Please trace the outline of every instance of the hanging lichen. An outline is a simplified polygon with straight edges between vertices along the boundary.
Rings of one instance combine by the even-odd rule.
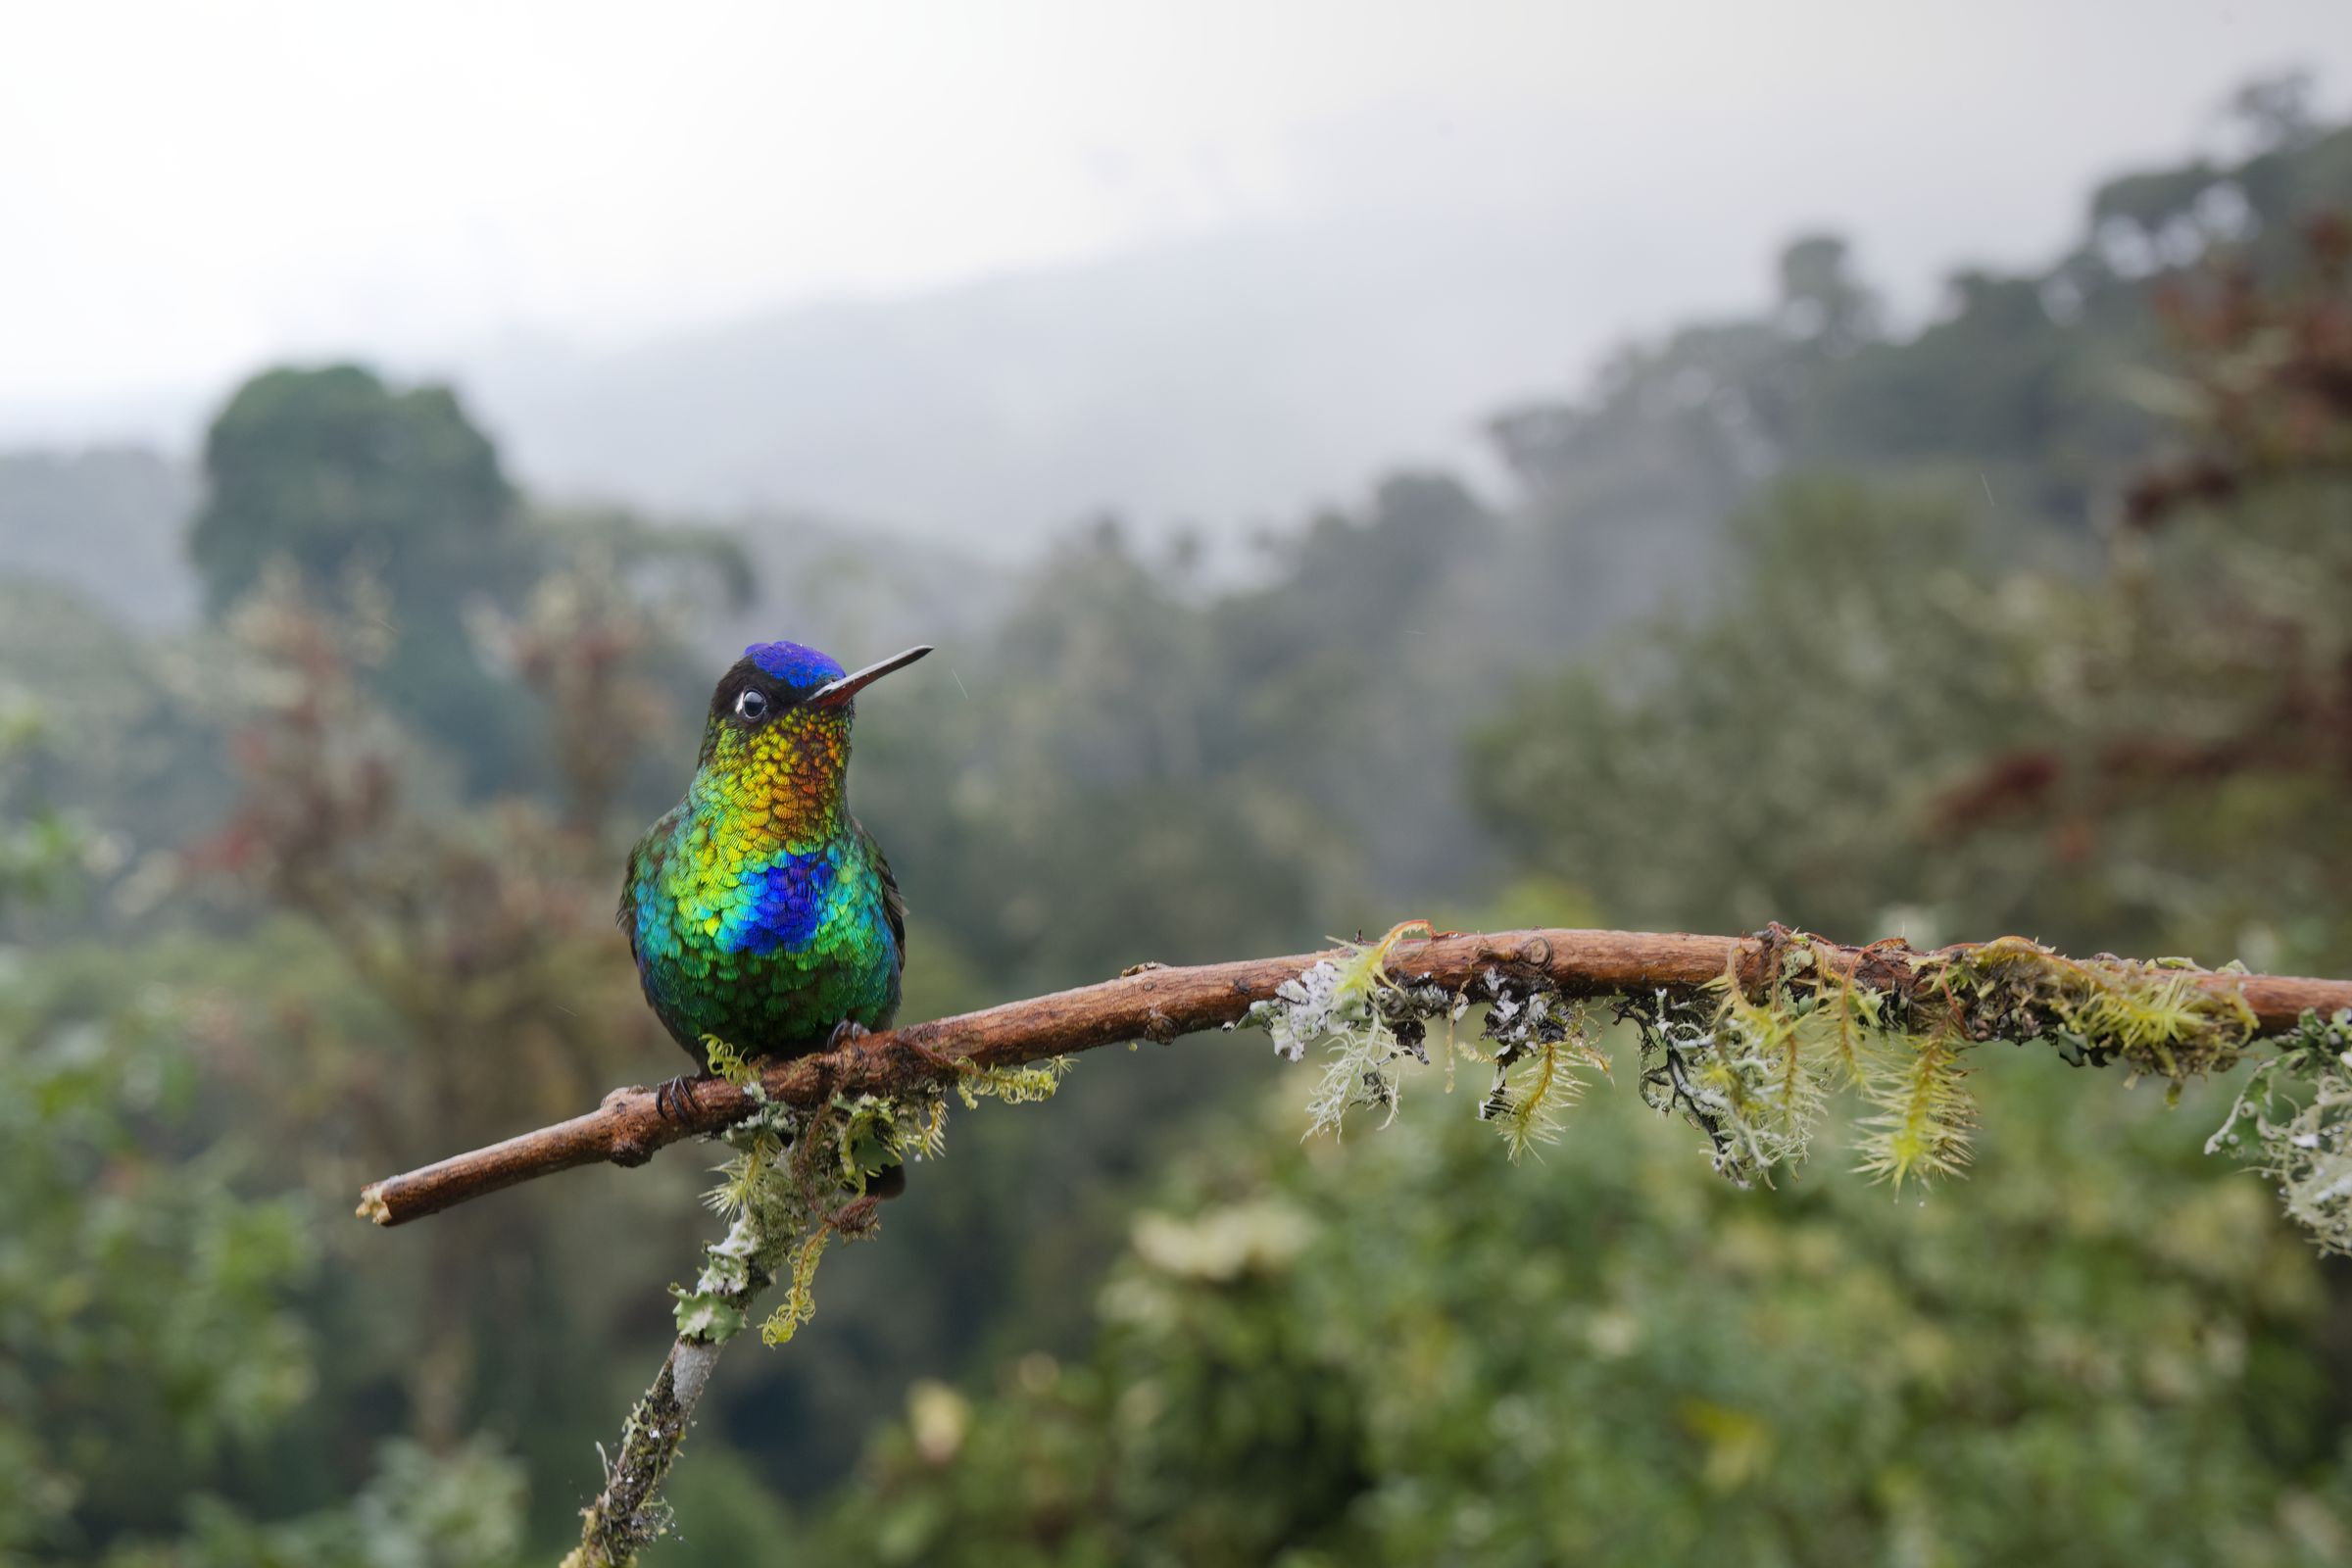
[[[1640,1043],[1639,1092],[1654,1110],[1683,1117],[1705,1136],[1716,1170],[1740,1185],[1764,1184],[1807,1158],[1815,1132],[1839,1096],[1853,1096],[1855,1168],[1895,1187],[1964,1174],[1977,1122],[1967,1055],[1984,1042],[2044,1043],[2070,1061],[2164,1079],[2175,1097],[2188,1080],[2230,1069],[2261,1044],[2279,1045],[2282,1054],[2261,1068],[2216,1146],[2253,1128],[2252,1162],[2278,1179],[2289,1212],[2332,1250],[2352,1249],[2352,1022],[2311,1023],[2284,1040],[2263,1041],[2258,1019],[2227,976],[2181,959],[2072,958],[2019,937],[1923,955],[1898,942],[1846,951],[1777,925],[1757,935],[1758,953],[1706,987],[1666,987],[1617,1000],[1616,1014]],[[1308,1133],[1339,1132],[1348,1111],[1375,1107],[1390,1121],[1401,1104],[1407,1060],[1427,1066],[1429,1029],[1444,1025],[1448,1088],[1456,1054],[1488,1063],[1494,1076],[1477,1113],[1497,1128],[1514,1157],[1556,1136],[1593,1069],[1608,1070],[1582,1003],[1563,996],[1540,960],[1493,964],[1457,990],[1389,970],[1400,943],[1430,930],[1414,921],[1311,966],[1248,1014],[1292,1061],[1316,1053],[1324,1066],[1307,1105]],[[1473,1005],[1485,1009],[1476,1045],[1457,1039],[1454,1026]]]
[[[617,1568],[667,1530],[671,1515],[660,1493],[680,1448],[717,1348],[745,1330],[760,1297],[781,1280],[783,1293],[759,1327],[764,1345],[785,1346],[814,1317],[817,1269],[833,1239],[858,1241],[876,1233],[881,1215],[875,1180],[905,1162],[935,1160],[945,1150],[947,1087],[928,1078],[895,1096],[836,1095],[818,1106],[801,1108],[768,1099],[757,1067],[724,1041],[706,1036],[702,1043],[712,1072],[746,1091],[757,1109],[717,1137],[731,1149],[705,1200],[728,1221],[724,1235],[704,1249],[703,1265],[691,1287],[672,1286],[677,1342],[658,1380],[630,1414],[618,1452],[608,1459],[606,1487],[583,1513],[582,1544],[565,1559],[566,1568]],[[986,1097],[1023,1103],[1050,1098],[1071,1064],[1067,1057],[1014,1067],[962,1066],[954,1084],[968,1107]]]
[[[878,1206],[868,1188],[884,1173],[908,1161],[937,1159],[945,1150],[946,1088],[929,1079],[900,1096],[839,1096],[811,1110],[768,1101],[756,1068],[724,1041],[709,1036],[702,1041],[712,1071],[747,1091],[760,1109],[719,1136],[733,1151],[705,1200],[730,1222],[725,1236],[706,1248],[704,1266],[691,1288],[672,1287],[679,1337],[720,1343],[745,1328],[752,1301],[782,1276],[786,1294],[760,1326],[764,1344],[786,1344],[813,1316],[815,1271],[832,1238],[858,1240],[874,1233]],[[966,1067],[954,1084],[967,1107],[988,1097],[1021,1104],[1050,1098],[1072,1063],[1066,1056],[1018,1067]]]
[[[1968,1163],[1976,1108],[1964,1081],[1968,1072],[1959,1062],[1959,1041],[1953,1031],[1938,1029],[1916,1036],[1885,1034],[1871,1051],[1861,1089],[1873,1112],[1858,1121],[1858,1170],[1900,1189],[1906,1181],[1960,1176]]]
[[[1607,1056],[1593,1044],[1584,1006],[1562,1000],[1546,979],[1517,980],[1494,967],[1479,977],[1488,1004],[1481,1035],[1491,1048],[1485,1058],[1492,1062],[1493,1082],[1477,1113],[1497,1128],[1514,1161],[1539,1145],[1557,1140],[1563,1114],[1584,1093],[1584,1069],[1608,1070]]]
[[[2276,1181],[2285,1213],[2312,1233],[2324,1252],[2352,1254],[2352,1011],[2340,1011],[2326,1021],[2308,1012],[2276,1056],[2257,1067],[2206,1148],[2208,1153],[2227,1151]]]
[[[1400,1063],[1406,1055],[1427,1066],[1426,1024],[1434,1017],[1457,1018],[1468,1004],[1438,987],[1401,985],[1386,971],[1394,948],[1408,937],[1432,935],[1427,922],[1406,922],[1396,927],[1375,944],[1344,944],[1349,956],[1343,963],[1323,959],[1278,989],[1276,1002],[1257,1004],[1245,1021],[1266,1028],[1277,1052],[1296,1063],[1318,1050],[1327,1055],[1323,1074],[1308,1103],[1309,1133],[1341,1133],[1348,1110],[1374,1107],[1384,1112],[1383,1125],[1395,1116],[1401,1099]]]

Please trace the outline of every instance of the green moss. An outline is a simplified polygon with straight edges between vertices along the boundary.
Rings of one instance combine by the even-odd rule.
[[[2234,988],[2206,984],[2217,973],[2177,958],[2142,961],[2104,956],[2088,960],[2070,958],[2021,937],[2006,937],[1946,956],[1936,956],[1920,964],[1921,1006],[1948,998],[1971,1040],[2047,1041],[2071,1057],[2097,1066],[2120,1060],[2137,1075],[2163,1077],[2176,1090],[2191,1078],[2230,1069],[2261,1033],[2257,1019]]]
[[[1964,1083],[1968,1071],[1960,1064],[1958,1037],[1948,1031],[1933,1031],[1919,1036],[1885,1034],[1872,1053],[1861,1090],[1874,1112],[1858,1121],[1858,1169],[1898,1189],[1906,1182],[1961,1175],[1969,1160],[1976,1105]]]
[[[974,1109],[982,1099],[995,1099],[1009,1104],[1039,1103],[1052,1098],[1074,1063],[1074,1058],[1063,1055],[1018,1066],[968,1067],[954,1083],[966,1107]]]

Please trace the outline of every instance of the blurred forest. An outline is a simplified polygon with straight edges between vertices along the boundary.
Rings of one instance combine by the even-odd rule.
[[[912,901],[908,1018],[1168,962],[1288,952],[1398,918],[1740,930],[1776,918],[1848,939],[2029,934],[2061,945],[2352,975],[2352,136],[2279,82],[2243,94],[2251,153],[2118,177],[2092,195],[2078,245],[2034,273],[1959,272],[1932,321],[1896,330],[1835,235],[1788,244],[1762,309],[1626,347],[1586,389],[1495,415],[1510,492],[1406,472],[1273,540],[1247,581],[1212,578],[1184,539],[1147,545],[1106,516],[1022,569],[986,567],[805,518],[660,519],[519,494],[458,393],[345,366],[269,370],[235,391],[208,431],[200,484],[142,452],[0,458],[0,1563],[491,1568],[560,1555],[609,1435],[668,1341],[669,1296],[707,1227],[696,1152],[543,1182],[388,1235],[347,1215],[364,1180],[562,1115],[682,1065],[643,1005],[611,911],[626,843],[682,786],[711,677],[755,634],[810,640],[854,663],[920,637],[943,652],[864,705],[852,793]],[[1731,1190],[1628,1093],[1596,1093],[1543,1161],[1507,1166],[1468,1117],[1429,1109],[1382,1135],[1300,1146],[1301,1080],[1248,1035],[1084,1061],[1051,1110],[988,1107],[956,1123],[948,1158],[825,1271],[817,1318],[785,1352],[737,1351],[679,1470],[664,1562],[1284,1563],[1571,1561],[2326,1563],[2352,1557],[2352,1275],[2286,1231],[2265,1187],[2198,1154],[2230,1089],[2162,1098],[2024,1056],[1980,1063],[1985,1124],[1972,1180],[1900,1204],[1828,1159],[1780,1192]]]

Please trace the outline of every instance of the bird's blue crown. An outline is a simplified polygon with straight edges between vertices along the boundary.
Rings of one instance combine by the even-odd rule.
[[[764,674],[797,688],[813,688],[843,677],[847,672],[838,662],[818,650],[794,642],[781,640],[750,645],[745,654]]]

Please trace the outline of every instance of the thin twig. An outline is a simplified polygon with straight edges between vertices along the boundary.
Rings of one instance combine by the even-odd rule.
[[[668,1512],[660,1492],[692,1425],[693,1414],[724,1343],[680,1339],[674,1343],[652,1386],[633,1409],[625,1426],[618,1457],[607,1459],[606,1484],[584,1512],[580,1545],[564,1558],[561,1568],[624,1568],[635,1561],[638,1551],[661,1534]]]

